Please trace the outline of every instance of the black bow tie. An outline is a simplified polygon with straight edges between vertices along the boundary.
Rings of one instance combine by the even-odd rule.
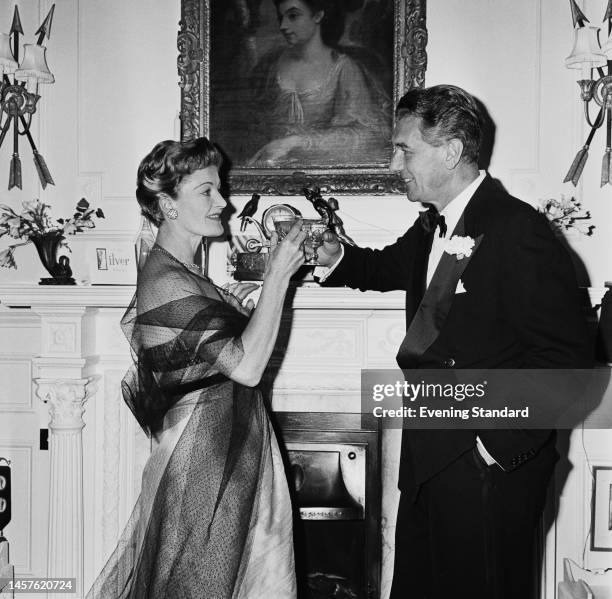
[[[420,223],[424,231],[428,233],[434,232],[439,225],[440,230],[439,235],[441,237],[445,237],[447,229],[444,216],[441,215],[433,205],[429,205],[428,209],[419,213],[419,217]]]

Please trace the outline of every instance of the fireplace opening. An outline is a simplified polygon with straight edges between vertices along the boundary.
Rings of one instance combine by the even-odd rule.
[[[374,419],[362,418],[360,414],[310,413],[278,412],[275,417],[284,449],[288,477],[293,496],[296,563],[299,599],[373,599],[379,597],[381,556],[380,501],[380,436]]]

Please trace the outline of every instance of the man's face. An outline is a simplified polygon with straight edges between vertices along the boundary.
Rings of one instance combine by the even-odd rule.
[[[406,193],[409,200],[413,202],[430,203],[437,207],[445,204],[447,195],[446,190],[451,172],[447,166],[447,144],[432,147],[423,137],[419,126],[421,118],[409,115],[402,118],[397,122],[393,135],[393,154],[390,166],[390,171],[399,173],[406,185]]]

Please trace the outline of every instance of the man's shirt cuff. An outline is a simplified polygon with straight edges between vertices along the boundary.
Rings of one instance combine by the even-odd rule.
[[[483,459],[487,464],[489,466],[496,464],[503,469],[495,459],[491,455],[487,450],[479,437],[477,435],[476,439],[477,449],[479,453]]]

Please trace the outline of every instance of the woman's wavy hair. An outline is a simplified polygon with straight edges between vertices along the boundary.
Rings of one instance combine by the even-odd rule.
[[[176,197],[180,185],[184,177],[198,170],[213,166],[220,168],[222,161],[222,157],[217,147],[204,136],[190,141],[181,142],[170,140],[159,142],[141,162],[138,169],[136,196],[143,215],[158,227],[164,219],[159,203],[161,193],[165,194],[172,198]]]
[[[396,115],[397,121],[406,116],[415,116],[421,118],[420,129],[426,142],[435,147],[451,139],[459,139],[463,144],[462,161],[473,163],[477,163],[482,140],[483,119],[482,114],[474,98],[464,90],[458,87],[450,85],[438,85],[427,88],[415,88],[406,93],[400,100],[396,109]]]
[[[325,12],[321,24],[321,35],[323,43],[331,47],[336,47],[344,32],[345,24],[345,14],[347,10],[353,10],[361,5],[361,0],[301,0],[311,11],[313,14],[321,11]],[[282,2],[287,0],[273,0],[277,9]]]

